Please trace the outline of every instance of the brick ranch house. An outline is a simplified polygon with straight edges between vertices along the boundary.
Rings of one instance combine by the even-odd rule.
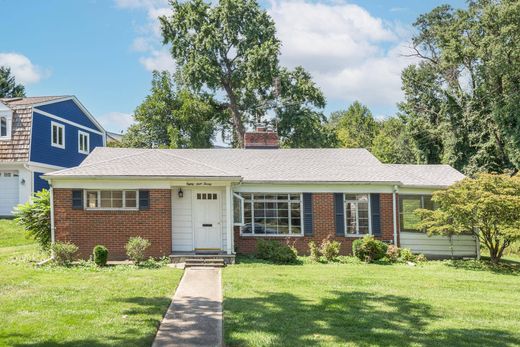
[[[89,258],[94,245],[101,244],[108,248],[111,259],[125,259],[124,245],[130,237],[139,235],[151,241],[149,255],[156,257],[180,254],[215,252],[229,255],[254,252],[258,239],[273,239],[292,244],[303,254],[308,253],[308,241],[320,242],[327,236],[341,242],[341,254],[351,254],[352,241],[367,234],[373,234],[376,238],[432,256],[447,256],[452,254],[449,239],[438,236],[431,237],[413,228],[416,221],[413,211],[418,208],[433,208],[430,198],[433,191],[445,188],[465,176],[448,165],[395,165],[383,164],[365,149],[279,149],[277,135],[268,129],[260,128],[245,137],[246,149],[141,149],[97,148],[77,167],[46,174],[52,193],[52,238],[58,241],[70,241],[78,246],[82,257]],[[452,238],[453,252],[455,256],[477,256],[477,241],[470,234]]]

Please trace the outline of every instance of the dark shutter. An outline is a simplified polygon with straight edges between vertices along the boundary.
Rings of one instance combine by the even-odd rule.
[[[303,205],[304,227],[304,235],[307,236],[312,236],[313,234],[313,223],[312,202],[312,193],[303,193]]]
[[[375,236],[381,236],[381,232],[380,203],[380,194],[376,193],[371,193],[370,196],[371,221],[372,233]]]
[[[334,201],[335,217],[336,235],[339,236],[345,236],[345,230],[344,207],[344,194],[342,193],[334,193]]]
[[[148,210],[150,207],[150,202],[149,191],[147,190],[139,190],[139,209],[142,210]]]
[[[83,190],[73,190],[72,193],[72,208],[75,209],[83,209]]]

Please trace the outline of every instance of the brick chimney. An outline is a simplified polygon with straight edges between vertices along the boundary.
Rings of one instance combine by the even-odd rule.
[[[244,149],[275,149],[279,148],[279,140],[278,135],[271,126],[267,126],[264,124],[256,124],[256,131],[250,131],[245,133],[244,138]]]

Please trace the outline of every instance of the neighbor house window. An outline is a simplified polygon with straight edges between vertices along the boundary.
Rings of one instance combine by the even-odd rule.
[[[249,235],[303,235],[302,220],[302,203],[301,194],[242,193],[239,195],[243,200],[243,205],[235,209],[236,214],[243,207],[243,225],[241,229],[242,234]],[[240,222],[240,218],[236,217],[234,222]]]
[[[434,206],[431,199],[431,195],[400,195],[399,198],[400,226],[401,231],[418,231],[417,224],[419,223],[420,219],[415,213],[415,210],[423,208],[433,210]]]
[[[135,209],[138,207],[137,202],[138,197],[136,190],[87,190],[85,194],[86,194],[86,209]]]
[[[8,134],[7,127],[7,118],[5,117],[0,117],[0,137],[7,137],[7,132]]]
[[[369,194],[344,194],[345,222],[346,235],[364,235],[370,233],[370,225]]]
[[[78,149],[79,153],[85,154],[89,154],[89,134],[85,132],[81,131],[78,131]]]
[[[51,142],[52,146],[60,148],[65,148],[65,129],[64,125],[55,122],[51,122]]]

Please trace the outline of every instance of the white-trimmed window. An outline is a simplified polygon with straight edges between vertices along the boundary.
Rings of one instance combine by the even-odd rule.
[[[7,125],[8,127],[7,121],[7,117],[3,116],[1,117],[0,118],[0,137],[7,137],[8,133],[8,132]]]
[[[85,193],[85,209],[138,209],[138,194],[137,190],[87,190]]]
[[[289,235],[303,235],[302,195],[298,193],[294,194],[266,193],[240,193],[239,195],[243,200],[243,224],[241,228],[241,233],[245,235],[260,235],[264,236]],[[234,221],[240,221],[240,218],[234,216]]]
[[[233,219],[234,225],[243,226],[244,224],[244,198],[240,195],[236,193],[233,193]]]
[[[345,222],[345,234],[348,236],[354,236],[370,234],[371,232],[370,209],[370,194],[344,194]]]
[[[89,142],[89,133],[88,133],[78,130],[78,152],[84,154],[89,154],[90,143]]]
[[[430,195],[399,195],[399,206],[400,228],[401,231],[412,232],[422,232],[416,226],[420,221],[420,217],[415,214],[415,210],[420,209],[428,209],[433,210],[435,207]]]
[[[55,122],[51,122],[51,145],[54,147],[65,149],[65,126],[62,124]]]

